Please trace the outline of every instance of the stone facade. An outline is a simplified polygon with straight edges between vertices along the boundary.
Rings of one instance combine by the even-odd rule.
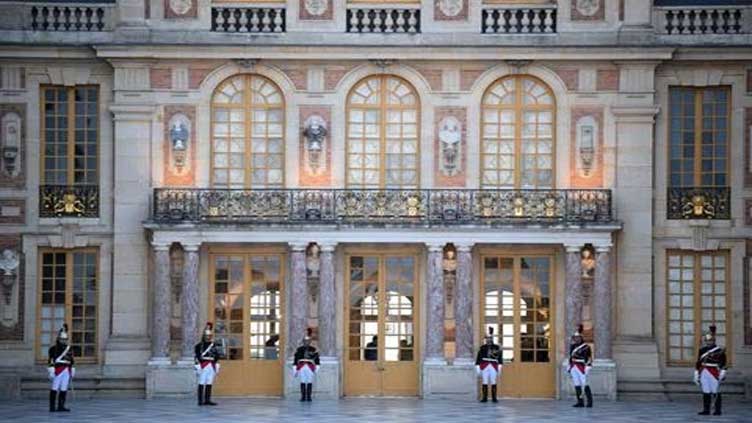
[[[45,375],[37,347],[41,248],[96,249],[98,256],[97,355],[78,370],[85,380],[144,380],[144,396],[188,396],[192,391],[191,349],[205,321],[215,319],[210,287],[215,249],[277,248],[285,251],[284,312],[279,357],[282,396],[295,392],[288,361],[307,329],[309,289],[319,290],[317,340],[323,360],[317,393],[334,398],[344,395],[350,359],[345,315],[348,248],[384,253],[414,246],[420,265],[413,344],[417,392],[422,397],[474,398],[477,389],[472,362],[487,324],[482,318],[483,248],[514,255],[518,250],[547,248],[555,265],[550,356],[553,395],[562,399],[571,393],[564,366],[569,337],[582,318],[581,248],[592,245],[596,261],[590,306],[597,363],[592,374],[596,394],[611,398],[632,393],[629,385],[691,379],[691,363],[671,362],[668,260],[671,251],[723,253],[728,262],[728,344],[734,367],[729,374],[729,390],[751,385],[749,248],[752,231],[752,96],[752,64],[745,49],[749,34],[667,35],[662,10],[646,0],[557,1],[556,33],[479,33],[496,3],[471,0],[397,3],[383,7],[421,8],[421,33],[349,34],[346,0],[274,2],[274,7],[285,9],[284,32],[269,34],[237,34],[213,20],[210,1],[128,1],[106,6],[107,27],[100,31],[26,31],[8,18],[0,18],[0,118],[13,111],[22,118],[16,176],[0,176],[0,244],[17,246],[23,261],[16,302],[18,325],[0,329],[0,378],[19,388],[1,395],[17,395]],[[494,82],[512,75],[532,76],[552,93],[552,188],[588,196],[597,188],[610,190],[609,206],[614,218],[606,224],[511,220],[499,226],[476,223],[494,210],[480,206],[468,215],[458,215],[459,200],[424,221],[415,220],[434,203],[415,205],[415,189],[429,191],[433,202],[462,191],[479,197],[484,142],[481,98]],[[398,217],[387,217],[382,197],[344,219],[341,214],[349,199],[370,191],[346,186],[348,155],[355,146],[347,127],[357,124],[346,105],[356,82],[377,74],[396,75],[416,90],[415,140],[419,186],[405,188],[394,203],[404,207]],[[729,86],[728,159],[729,219],[669,219],[669,178],[672,87],[718,87]],[[40,217],[41,160],[45,140],[41,86],[99,86],[97,165],[99,211],[96,217]],[[238,74],[261,75],[280,88],[279,127],[264,110],[243,110],[237,120],[261,125],[227,129],[251,146],[232,160],[273,162],[263,149],[280,138],[284,186],[249,186],[228,205],[211,184],[213,168],[225,166],[212,153],[216,134],[211,97],[222,82]],[[458,261],[455,306],[456,358],[449,366],[442,356],[443,314],[441,250],[450,243],[457,247]],[[171,288],[168,251],[179,243],[182,256],[179,354],[170,355]],[[306,164],[305,123],[316,114],[327,124],[320,172],[312,174]],[[185,168],[175,172],[170,122],[179,113],[190,122]],[[394,118],[364,138],[386,142],[414,123],[396,119],[388,99],[383,109]],[[321,246],[319,285],[307,284],[305,250],[312,242]],[[593,156],[587,176],[582,173],[582,123],[592,126]],[[181,188],[164,210],[171,223],[157,220],[160,188]],[[456,167],[447,170],[444,141],[450,142],[459,137]],[[456,119],[459,134],[440,135],[449,117]],[[275,214],[276,207],[293,197],[298,209]],[[255,207],[267,214],[247,220],[242,211]],[[523,139],[527,130],[521,126],[505,136]],[[268,192],[267,203],[254,203],[253,196]],[[255,10],[252,2],[227,7]],[[379,160],[396,153],[382,149]],[[185,217],[203,211],[202,220]]]

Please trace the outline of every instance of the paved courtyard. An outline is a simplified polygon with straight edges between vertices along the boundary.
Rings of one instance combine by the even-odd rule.
[[[276,399],[218,399],[222,404],[218,407],[198,407],[190,400],[116,400],[102,399],[70,402],[73,413],[48,413],[46,400],[0,403],[0,415],[5,422],[12,423],[54,421],[131,423],[145,421],[159,423],[182,422],[272,422],[276,423],[302,421],[334,423],[347,421],[395,423],[402,422],[464,422],[468,421],[487,422],[581,422],[585,421],[610,422],[676,422],[699,421],[728,422],[752,422],[752,404],[741,402],[728,402],[724,416],[696,416],[698,403],[689,401],[679,402],[624,401],[616,402],[602,402],[592,409],[574,409],[566,401],[536,400],[503,400],[497,405],[433,400],[429,401],[398,399],[363,399],[325,400],[302,404],[296,401]]]

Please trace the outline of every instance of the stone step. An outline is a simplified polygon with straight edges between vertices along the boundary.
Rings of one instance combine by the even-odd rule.
[[[79,398],[108,398],[112,397],[123,398],[145,398],[145,380],[142,378],[115,378],[93,377],[76,377],[73,384],[73,393]],[[50,387],[49,380],[42,377],[26,377],[21,378],[20,389],[22,398],[36,399],[47,398]]]
[[[618,397],[621,399],[644,399],[667,400],[693,398],[697,397],[700,392],[698,387],[690,381],[682,380],[671,380],[667,379],[657,380],[645,380],[635,379],[633,380],[618,380],[617,385]],[[740,381],[727,381],[723,383],[721,390],[725,397],[732,399],[744,399],[746,394],[744,382]]]

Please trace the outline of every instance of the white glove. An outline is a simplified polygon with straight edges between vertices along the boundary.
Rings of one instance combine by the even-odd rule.
[[[221,366],[220,363],[215,363],[215,375],[218,375],[220,371]]]
[[[70,373],[71,377],[75,377],[76,371],[76,370],[73,366],[70,370]]]
[[[592,368],[592,366],[586,366],[585,369],[585,374],[586,376],[589,375],[590,372]]]
[[[320,368],[320,365],[316,365],[315,367],[315,371],[317,374]]]
[[[725,369],[720,371],[719,379],[720,381],[724,381],[726,378],[727,372]]]
[[[195,372],[198,376],[199,372],[200,374],[201,368],[199,364],[195,364],[194,367]]]
[[[48,373],[48,377],[50,381],[54,380],[55,376],[55,374],[54,367],[48,367],[47,369]]]
[[[695,370],[694,373],[694,379],[693,379],[695,384],[699,386],[700,384],[700,380],[699,371]]]
[[[476,365],[475,367],[476,373],[479,377],[481,374],[481,370],[479,365]]]

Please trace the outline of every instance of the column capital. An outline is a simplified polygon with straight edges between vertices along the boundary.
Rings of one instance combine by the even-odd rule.
[[[475,244],[471,242],[455,242],[454,245],[457,251],[460,252],[470,252],[474,246]]]
[[[186,252],[196,252],[200,249],[201,245],[200,243],[187,243],[181,242],[182,249]]]
[[[445,245],[444,243],[430,242],[426,242],[425,244],[428,249],[429,252],[443,252],[444,247]]]
[[[582,244],[564,244],[565,251],[568,253],[580,253],[582,249],[585,246]]]
[[[152,248],[156,251],[169,251],[171,244],[169,243],[156,242],[152,242]]]
[[[322,243],[317,243],[321,252],[332,252],[336,249],[337,243],[335,242],[320,242]]]
[[[308,242],[301,242],[297,241],[295,242],[289,242],[288,244],[290,248],[293,252],[305,252],[309,244]]]

